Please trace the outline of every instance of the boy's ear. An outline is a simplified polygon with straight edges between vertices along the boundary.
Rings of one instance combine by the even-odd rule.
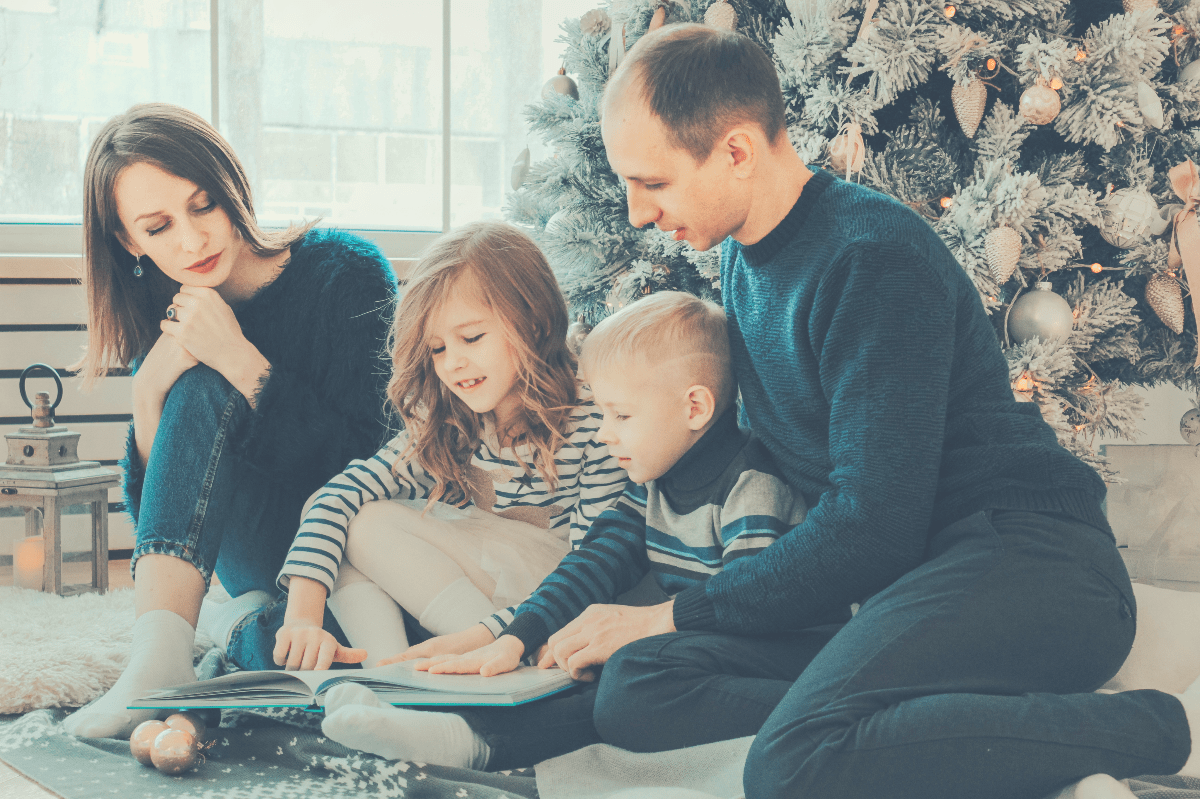
[[[687,422],[689,429],[696,431],[702,429],[714,415],[715,409],[715,398],[710,388],[702,385],[693,385],[686,390],[686,396],[688,404],[688,417]]]

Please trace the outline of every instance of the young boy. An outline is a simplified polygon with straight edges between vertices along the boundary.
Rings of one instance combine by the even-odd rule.
[[[514,620],[495,642],[463,655],[442,655],[420,665],[432,672],[497,674],[509,671],[549,641],[537,664],[561,666],[579,680],[595,679],[590,669],[606,662],[608,654],[572,644],[571,623],[592,606],[610,603],[650,573],[665,594],[674,595],[723,571],[732,571],[805,519],[805,503],[787,487],[767,450],[737,425],[725,314],[717,305],[680,292],[661,292],[634,303],[600,323],[584,342],[580,366],[605,417],[598,435],[631,478],[621,499],[597,518],[580,548],[569,554],[517,610]],[[626,746],[630,724],[640,727],[649,747],[658,750],[753,734],[761,718],[742,724],[735,702],[718,728],[698,724],[685,708],[670,718],[645,719],[623,690],[630,675],[618,652],[600,674],[598,688],[517,708],[493,708],[438,714],[382,707],[364,690],[339,691],[330,695],[324,732],[338,742],[394,758],[489,769],[522,767],[604,738],[604,727],[620,728]],[[707,718],[713,702],[729,701],[718,689],[688,701]],[[640,665],[646,673],[668,672],[667,663]],[[808,637],[813,653],[833,633]],[[714,651],[712,657],[737,659],[742,653]]]

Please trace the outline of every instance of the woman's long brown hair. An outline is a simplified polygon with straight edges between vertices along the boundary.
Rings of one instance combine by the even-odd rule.
[[[555,455],[566,439],[566,426],[578,398],[575,358],[567,344],[568,311],[559,285],[543,254],[531,238],[512,225],[493,221],[471,223],[437,239],[411,271],[395,316],[391,339],[393,370],[387,396],[403,417],[410,441],[403,458],[416,461],[437,483],[430,500],[459,504],[470,497],[465,470],[480,443],[484,420],[448,389],[435,372],[428,328],[431,318],[459,291],[473,292],[494,311],[507,329],[508,340],[517,362],[517,390],[521,396],[521,408],[507,438],[529,444],[537,470],[552,490],[557,484]],[[523,464],[528,474],[532,464]]]
[[[85,356],[71,368],[79,370],[87,387],[114,366],[126,366],[147,352],[161,333],[158,322],[179,287],[147,258],[142,259],[144,275],[134,277],[135,258],[123,247],[118,236],[123,230],[117,211],[115,185],[123,169],[134,163],[149,163],[199,186],[226,212],[236,232],[257,256],[270,257],[282,253],[307,232],[311,224],[272,234],[259,229],[254,215],[250,185],[242,165],[226,140],[202,117],[182,107],[159,103],[139,104],[109,120],[92,143],[85,168],[83,225],[85,254],[84,284],[88,303],[88,342]]]

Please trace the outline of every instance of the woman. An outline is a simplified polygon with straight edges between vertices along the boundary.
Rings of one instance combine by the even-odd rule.
[[[151,712],[126,710],[126,705],[149,690],[192,680],[192,645],[201,603],[214,570],[232,598],[223,612],[240,619],[270,600],[305,498],[355,457],[369,457],[388,435],[383,400],[389,368],[383,353],[396,283],[392,269],[375,246],[348,234],[302,227],[267,233],[256,225],[247,176],[225,139],[198,115],[177,106],[145,103],[111,119],[93,142],[86,167],[84,229],[90,342],[80,368],[88,384],[114,366],[133,365],[133,416],[125,460],[127,505],[137,524],[133,562],[137,614],[130,663],[117,684],[103,697],[65,720],[67,732],[86,737],[125,736]],[[265,613],[231,631],[228,655],[243,668],[270,668],[277,614]]]

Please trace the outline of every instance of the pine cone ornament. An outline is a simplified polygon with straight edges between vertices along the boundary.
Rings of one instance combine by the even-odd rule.
[[[1147,302],[1167,327],[1177,334],[1182,334],[1184,319],[1184,308],[1181,288],[1177,280],[1165,274],[1159,273],[1150,278],[1146,285],[1145,296]]]
[[[987,99],[985,86],[982,80],[975,78],[969,83],[964,85],[956,83],[952,89],[951,96],[956,116],[967,138],[973,138],[983,117]]]
[[[704,23],[711,27],[723,30],[736,31],[738,21],[735,9],[725,0],[721,0],[711,5],[704,13]]]
[[[1061,101],[1057,91],[1043,84],[1039,83],[1026,89],[1022,94],[1019,102],[1020,112],[1026,121],[1035,125],[1046,125],[1055,119],[1061,109]]]
[[[609,32],[611,25],[611,19],[606,11],[602,8],[597,8],[589,11],[580,18],[580,29],[583,34],[593,36],[601,36]]]
[[[991,272],[997,283],[1001,285],[1008,281],[1017,267],[1020,258],[1022,247],[1022,242],[1019,232],[1006,225],[1002,225],[989,233],[985,240],[985,256]]]

